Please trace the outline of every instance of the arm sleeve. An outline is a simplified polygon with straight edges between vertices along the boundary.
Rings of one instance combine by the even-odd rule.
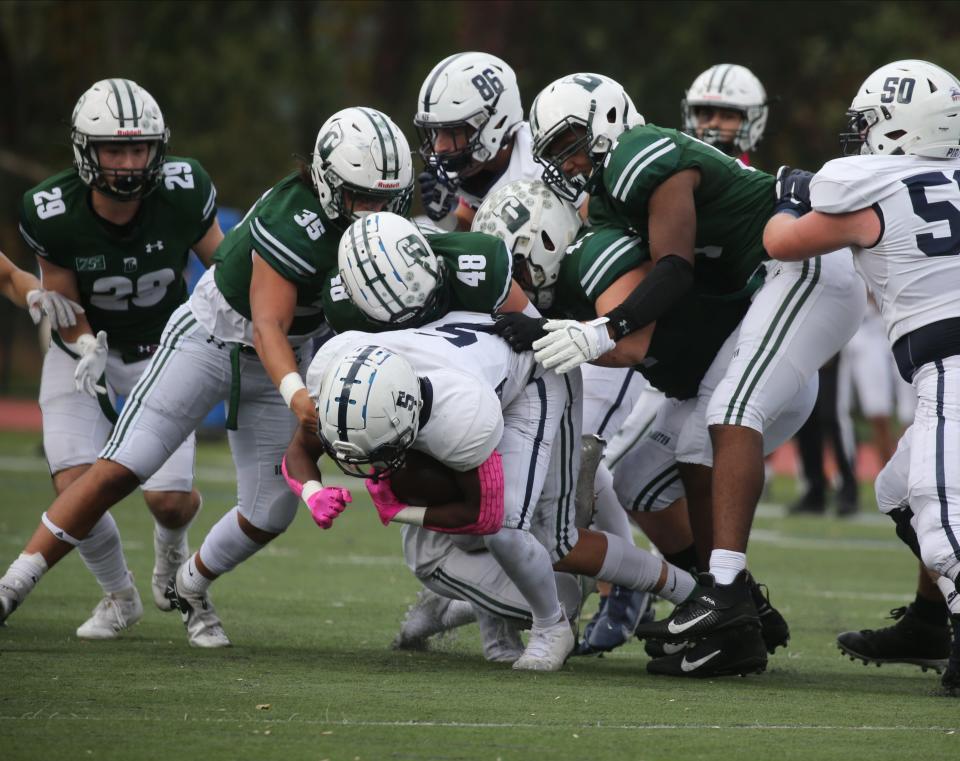
[[[640,285],[623,302],[608,313],[614,340],[619,340],[625,336],[655,321],[693,287],[694,277],[693,266],[680,256],[668,255],[660,259]]]

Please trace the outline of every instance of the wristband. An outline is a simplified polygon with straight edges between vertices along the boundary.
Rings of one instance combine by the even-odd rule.
[[[298,372],[291,372],[284,376],[279,385],[279,391],[287,406],[291,406],[292,399],[297,392],[302,389],[307,389],[304,383]]]
[[[311,496],[324,488],[322,484],[315,480],[311,480],[304,483],[300,495],[303,502],[309,505],[308,501]]]
[[[427,507],[421,507],[407,506],[402,509],[391,518],[389,522],[398,523],[403,523],[416,526],[423,526]]]

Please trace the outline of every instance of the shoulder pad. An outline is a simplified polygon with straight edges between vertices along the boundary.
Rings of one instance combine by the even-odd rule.
[[[624,134],[605,158],[603,181],[607,191],[616,201],[624,202],[630,197],[649,197],[654,188],[675,172],[679,157],[677,135],[671,131],[647,125],[635,127]]]
[[[870,159],[884,159],[888,157],[858,156],[851,156],[832,160],[826,163],[811,181],[810,194],[812,208],[823,213],[836,214],[851,212],[869,207],[895,192],[900,186],[899,180],[891,181],[889,174],[878,170],[877,162]]]

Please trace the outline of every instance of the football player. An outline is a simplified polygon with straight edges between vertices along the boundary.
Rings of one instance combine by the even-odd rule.
[[[957,386],[960,376],[960,306],[955,295],[960,284],[960,181],[960,80],[940,67],[921,60],[904,60],[882,66],[865,80],[849,108],[850,128],[840,137],[845,149],[854,148],[861,154],[829,161],[809,183],[796,183],[792,189],[794,203],[769,219],[762,240],[770,255],[782,261],[803,261],[846,245],[853,248],[857,266],[879,307],[901,376],[911,381],[919,396],[913,424],[902,436],[895,454],[876,481],[878,504],[895,520],[897,531],[929,569],[939,575],[937,582],[952,616],[954,640],[942,684],[950,691],[960,690],[960,475],[957,471],[958,414]],[[890,493],[904,495],[898,501],[885,498]]]
[[[681,102],[682,118],[684,131],[749,165],[749,154],[754,151],[763,137],[768,117],[767,93],[757,77],[747,67],[726,63],[712,66],[695,78]]]
[[[539,178],[543,169],[533,159],[530,129],[525,121],[515,72],[504,61],[488,53],[466,52],[449,56],[434,67],[424,81],[419,94],[414,122],[421,142],[419,152],[426,165],[418,180],[427,216],[438,222],[453,212],[457,230],[468,231],[476,211],[488,193],[513,180]]]
[[[91,467],[117,419],[112,405],[117,395],[128,396],[156,351],[165,321],[187,298],[184,272],[191,248],[208,265],[223,236],[217,221],[216,192],[208,174],[196,160],[166,155],[169,132],[158,104],[148,92],[130,79],[100,80],[81,96],[72,115],[73,168],[54,175],[23,195],[20,229],[25,241],[37,255],[45,287],[83,305],[74,324],[60,325],[44,358],[40,390],[45,452],[56,492],[60,494]],[[166,451],[155,473],[141,483],[144,498],[155,519],[152,590],[155,603],[163,610],[171,609],[162,592],[187,552],[187,529],[202,502],[192,483],[196,441],[192,434],[181,444]],[[78,543],[79,553],[102,587],[104,597],[76,633],[83,639],[111,639],[140,619],[144,610],[124,557],[116,523],[105,513]]]
[[[0,292],[17,306],[27,309],[33,322],[38,325],[45,315],[49,320],[51,329],[68,328],[76,324],[76,315],[84,311],[81,305],[56,292],[43,289],[39,280],[32,274],[20,269],[0,251]]]
[[[237,470],[238,504],[214,525],[197,553],[180,565],[165,595],[182,613],[190,644],[206,648],[231,644],[207,593],[211,582],[255,553],[290,525],[298,504],[279,471],[282,455],[299,423],[315,431],[316,413],[300,374],[310,359],[303,345],[327,331],[320,298],[336,264],[336,248],[342,231],[357,217],[387,208],[398,212],[408,208],[413,182],[411,155],[402,131],[383,113],[369,108],[349,108],[332,115],[319,130],[311,164],[267,190],[218,248],[213,267],[202,277],[189,301],[173,313],[161,337],[160,347],[133,390],[109,440],[95,464],[53,503],[25,550],[0,580],[0,619],[8,617],[46,571],[83,538],[112,505],[153,474],[221,399],[229,400],[228,436]]]
[[[744,166],[717,149],[677,131],[646,125],[619,84],[598,74],[574,74],[556,81],[538,95],[530,112],[535,156],[545,163],[544,180],[569,201],[588,191],[590,222],[635,229],[649,245],[653,265],[642,281],[625,279],[601,306],[602,316],[588,322],[557,320],[545,324],[546,335],[533,344],[539,362],[561,373],[610,353],[603,361],[634,364],[643,359],[652,324],[690,291],[719,301],[752,298],[731,351],[732,359],[710,395],[699,397],[710,436],[697,435],[677,445],[687,494],[711,494],[712,521],[693,521],[698,544],[714,548],[698,594],[675,611],[668,623],[638,627],[645,636],[698,641],[715,633],[737,649],[750,637],[757,655],[761,650],[758,616],[751,592],[745,552],[752,518],[763,487],[763,430],[807,384],[819,366],[856,332],[866,297],[846,255],[794,265],[768,262],[761,240],[763,225],[778,202],[773,177]],[[725,657],[712,657],[704,673],[732,664],[719,641],[704,645]],[[690,651],[676,662],[676,674],[693,676],[684,666],[700,660]],[[746,630],[744,637],[728,632]]]

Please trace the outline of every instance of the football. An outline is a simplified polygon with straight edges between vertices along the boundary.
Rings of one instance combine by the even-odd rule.
[[[440,505],[461,500],[463,495],[457,482],[454,471],[428,455],[414,450],[408,450],[404,465],[390,476],[392,490],[399,499],[409,505],[426,506]]]

